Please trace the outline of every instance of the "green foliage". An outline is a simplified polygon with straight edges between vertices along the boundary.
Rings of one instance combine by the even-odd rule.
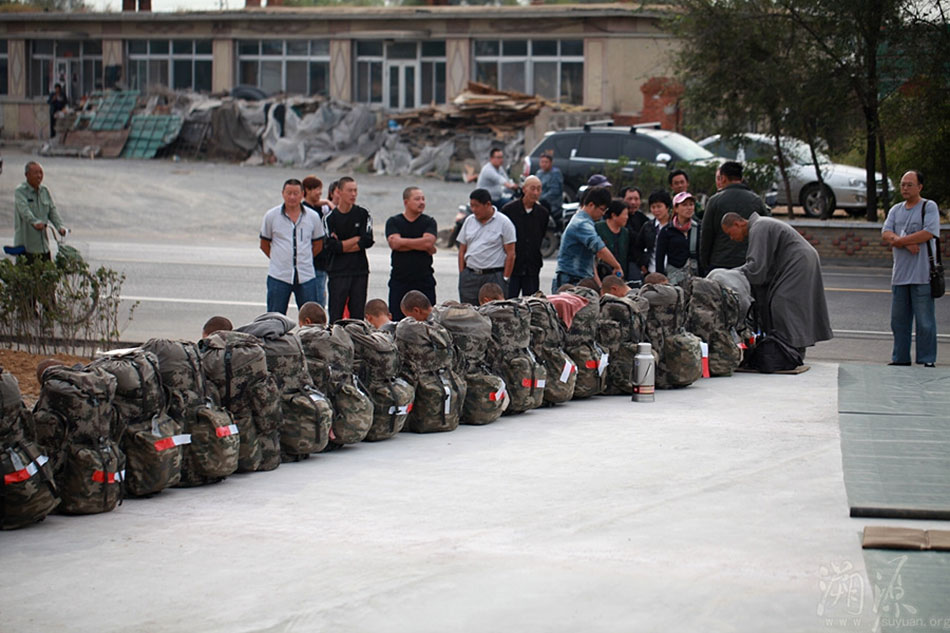
[[[119,331],[121,288],[126,276],[103,266],[93,272],[75,249],[63,247],[56,261],[17,262],[7,259],[0,261],[0,336],[20,345],[32,353],[51,353],[60,352],[89,355],[98,347],[108,347],[118,341]],[[130,307],[127,319],[131,320],[136,304]]]

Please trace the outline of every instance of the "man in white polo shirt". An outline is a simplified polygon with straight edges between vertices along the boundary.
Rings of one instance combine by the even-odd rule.
[[[473,191],[470,195],[470,204],[473,214],[465,220],[457,238],[459,245],[459,292],[460,302],[477,306],[479,289],[486,283],[497,283],[505,292],[513,269],[515,258],[516,229],[510,219],[495,209],[488,190],[481,188]]]
[[[298,309],[309,301],[317,301],[316,281],[313,264],[313,257],[319,254],[323,247],[324,236],[323,223],[316,211],[302,205],[303,189],[301,182],[296,179],[289,179],[284,183],[282,191],[283,204],[269,210],[264,216],[260,233],[260,248],[270,260],[267,281],[267,311],[286,314],[291,293],[294,294]]]

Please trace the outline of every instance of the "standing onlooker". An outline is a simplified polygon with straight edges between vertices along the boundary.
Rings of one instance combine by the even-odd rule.
[[[563,202],[563,189],[564,181],[563,174],[557,167],[553,166],[553,152],[544,152],[539,159],[539,169],[536,175],[541,180],[542,190],[541,195],[539,199],[541,203],[546,205],[550,211],[556,214],[560,212]]]
[[[656,272],[656,242],[661,228],[669,222],[670,212],[672,201],[668,193],[663,190],[656,190],[649,196],[648,203],[653,219],[644,224],[634,243],[639,265],[643,276]]]
[[[318,177],[311,175],[304,178],[302,182],[304,193],[303,204],[316,211],[319,215],[324,228],[324,235],[328,234],[326,227],[326,220],[332,208],[327,200],[322,199],[322,193],[323,183]],[[326,297],[327,275],[327,267],[329,263],[329,254],[327,249],[322,249],[320,253],[314,257],[314,267],[316,283],[316,302],[325,308],[327,304]]]
[[[890,365],[911,366],[911,330],[916,323],[916,363],[929,367],[935,367],[937,348],[937,335],[935,303],[930,291],[928,244],[932,253],[939,246],[939,210],[936,203],[922,198],[923,177],[919,171],[909,171],[901,177],[900,191],[904,201],[893,206],[889,211],[882,229],[882,239],[891,246],[893,255],[891,325],[894,341]]]
[[[54,138],[56,134],[55,127],[55,115],[64,109],[68,105],[68,101],[64,91],[63,87],[60,83],[56,83],[53,90],[48,97],[50,124],[50,138]]]
[[[630,239],[627,262],[621,262],[626,268],[625,278],[629,281],[642,281],[643,276],[641,272],[636,249],[636,241],[641,229],[651,219],[641,210],[642,202],[642,191],[637,187],[626,187],[621,190],[620,194],[628,210],[627,227]]]
[[[43,259],[50,260],[50,255],[46,227],[50,222],[62,236],[66,231],[49,191],[42,183],[44,176],[43,168],[38,162],[30,161],[25,166],[25,181],[18,186],[15,191],[14,240],[14,246],[23,246],[26,250],[24,257],[30,262]]]
[[[628,261],[628,254],[630,243],[629,231],[627,227],[628,217],[628,209],[623,200],[611,200],[603,219],[595,223],[595,229],[617,261],[623,265]],[[610,275],[612,271],[600,262],[597,267],[598,278],[603,279]]]
[[[535,176],[529,176],[523,183],[523,197],[519,200],[514,200],[505,205],[501,210],[511,221],[516,230],[515,261],[506,295],[511,299],[522,294],[528,296],[538,291],[540,286],[539,275],[544,262],[541,252],[542,242],[548,227],[549,211],[539,201],[542,189],[541,180]]]
[[[483,284],[493,282],[506,289],[515,261],[515,251],[516,233],[514,226],[507,216],[497,211],[492,204],[490,193],[485,189],[479,188],[470,193],[470,205],[473,213],[465,219],[458,236],[459,250],[458,260],[459,268],[459,302],[478,306],[478,293]]]
[[[706,212],[702,220],[702,231],[700,247],[700,266],[708,272],[716,268],[735,268],[744,265],[747,247],[746,242],[733,242],[721,227],[721,221],[726,213],[733,212],[748,220],[753,211],[763,217],[771,214],[761,197],[742,182],[743,168],[739,162],[727,161],[720,166],[716,173],[716,183],[719,191],[708,200]]]
[[[699,256],[700,226],[693,218],[695,205],[693,196],[688,192],[680,192],[673,198],[673,214],[670,222],[659,231],[656,247],[656,272],[666,275],[671,284],[679,285],[691,276],[702,276],[702,270],[698,263]]]
[[[400,308],[403,295],[412,290],[417,290],[423,293],[433,305],[436,301],[435,292],[436,282],[433,269],[433,256],[436,252],[437,224],[434,218],[425,214],[425,195],[419,187],[409,186],[403,192],[404,211],[391,217],[386,221],[385,230],[388,243],[392,250],[391,259],[391,273],[389,283],[389,311],[392,315],[393,320],[398,321],[405,317]]]
[[[512,198],[510,191],[517,187],[509,178],[502,167],[504,159],[503,149],[491,149],[489,161],[481,168],[476,184],[477,188],[488,190],[493,204],[499,209]]]
[[[290,296],[293,292],[298,309],[309,301],[314,301],[316,296],[316,282],[312,258],[323,250],[324,227],[318,213],[302,205],[303,193],[302,183],[296,179],[288,179],[282,187],[283,204],[269,210],[264,216],[260,233],[260,250],[270,259],[267,280],[267,311],[286,314]]]
[[[350,318],[363,319],[366,302],[369,270],[366,250],[374,245],[371,214],[364,208],[356,205],[357,193],[357,184],[352,177],[342,177],[338,182],[339,202],[327,218],[326,223],[329,234],[326,245],[332,257],[328,269],[328,310],[331,323],[343,318],[344,312],[348,304]]]
[[[622,267],[597,233],[594,223],[602,218],[611,201],[610,191],[605,187],[595,187],[585,192],[581,207],[571,220],[564,232],[558,257],[557,269],[552,285],[552,293],[557,293],[558,288],[565,284],[577,284],[580,280],[594,277],[594,261],[596,257],[610,265],[612,274],[622,273]]]
[[[675,197],[678,193],[688,192],[690,185],[690,180],[687,172],[681,169],[676,169],[671,171],[668,177],[668,181],[671,191],[671,197]],[[699,201],[694,198],[695,210],[695,218],[701,221],[703,214],[703,210]]]

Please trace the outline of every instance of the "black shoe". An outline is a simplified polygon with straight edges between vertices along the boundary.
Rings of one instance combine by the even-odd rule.
[[[888,362],[888,366],[909,366],[912,364],[909,362],[899,362],[893,361],[889,363]]]
[[[935,368],[935,363],[931,362],[932,363],[924,363],[924,367],[929,368]]]

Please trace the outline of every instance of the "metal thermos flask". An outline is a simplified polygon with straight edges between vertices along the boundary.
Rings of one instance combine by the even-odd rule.
[[[653,402],[655,398],[655,363],[650,343],[639,343],[634,362],[633,390],[632,401],[637,402]]]

